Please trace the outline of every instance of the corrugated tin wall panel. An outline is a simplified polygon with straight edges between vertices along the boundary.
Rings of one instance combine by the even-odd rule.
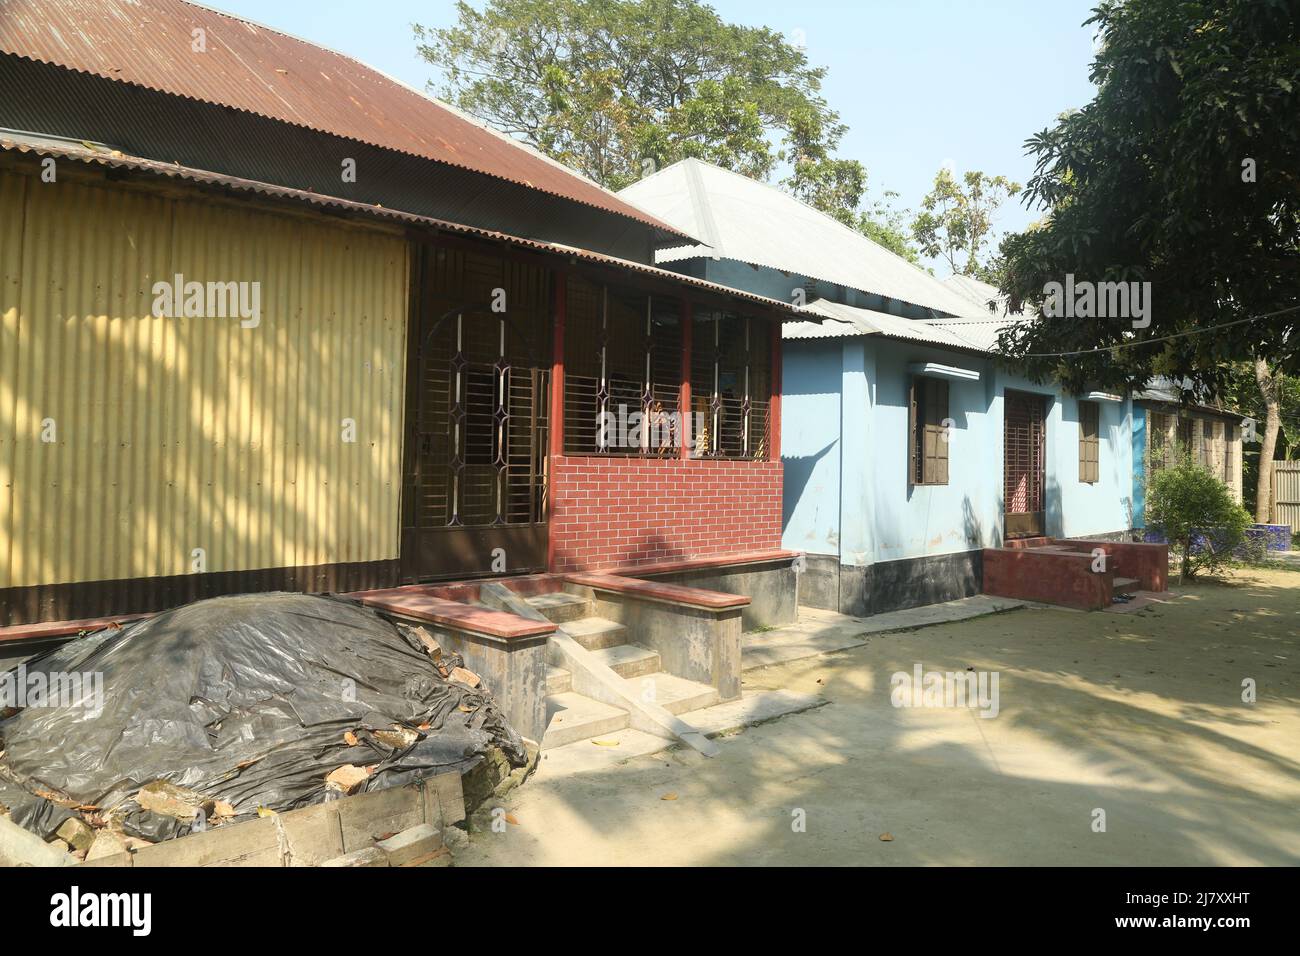
[[[17,347],[18,325],[18,296],[22,266],[22,245],[24,196],[28,180],[24,177],[0,176],[0,242],[0,581],[10,580],[12,559],[9,544],[12,536],[15,471],[16,421],[19,352]]]
[[[1300,533],[1300,461],[1275,461],[1273,473],[1273,499],[1275,507],[1273,523],[1289,525],[1294,533]]]
[[[0,172],[0,342],[0,575],[0,587],[191,573],[193,548],[204,548],[209,572],[394,559],[398,548],[407,265],[406,242],[394,236],[221,204],[166,198],[109,186],[49,183]],[[242,329],[237,318],[153,318],[153,283],[178,273],[188,280],[260,282],[261,325]],[[41,441],[42,420],[54,419],[56,442]],[[343,441],[343,419],[355,420],[355,443]]]

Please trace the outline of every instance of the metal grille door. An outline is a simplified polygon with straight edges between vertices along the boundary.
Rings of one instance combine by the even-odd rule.
[[[549,277],[539,268],[458,250],[422,249],[419,335],[413,346],[414,379],[408,421],[415,454],[408,456],[408,505],[404,511],[403,568],[405,577],[416,580],[539,570],[546,564],[547,408],[549,389]]]
[[[1045,432],[1045,399],[1041,396],[1009,391],[1004,395],[1004,495],[1006,522],[1005,536],[1042,535],[1044,528]]]

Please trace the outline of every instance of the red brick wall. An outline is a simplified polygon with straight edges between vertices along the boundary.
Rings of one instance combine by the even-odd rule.
[[[553,571],[582,570],[634,565],[779,547],[781,539],[782,464],[778,461],[664,460],[611,457],[565,457],[551,457]]]

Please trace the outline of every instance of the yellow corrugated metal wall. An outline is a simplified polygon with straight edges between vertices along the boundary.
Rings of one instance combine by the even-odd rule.
[[[205,549],[207,572],[394,559],[398,551],[408,266],[406,241],[393,234],[197,198],[170,198],[104,183],[42,182],[38,177],[0,170],[0,587],[183,574],[193,571],[192,549]],[[261,282],[261,323],[242,329],[237,318],[152,318],[153,284],[179,273],[187,280]],[[343,441],[343,419],[356,422],[355,443]]]

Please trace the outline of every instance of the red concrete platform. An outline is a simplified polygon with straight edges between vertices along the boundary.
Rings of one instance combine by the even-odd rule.
[[[1042,543],[1030,547],[1008,543],[1008,547],[983,549],[983,593],[991,595],[1092,610],[1110,608],[1115,593],[1131,593],[1138,590],[1162,593],[1167,588],[1168,545],[1097,540],[1031,539]],[[1098,571],[1094,552],[1103,552],[1106,561]]]

